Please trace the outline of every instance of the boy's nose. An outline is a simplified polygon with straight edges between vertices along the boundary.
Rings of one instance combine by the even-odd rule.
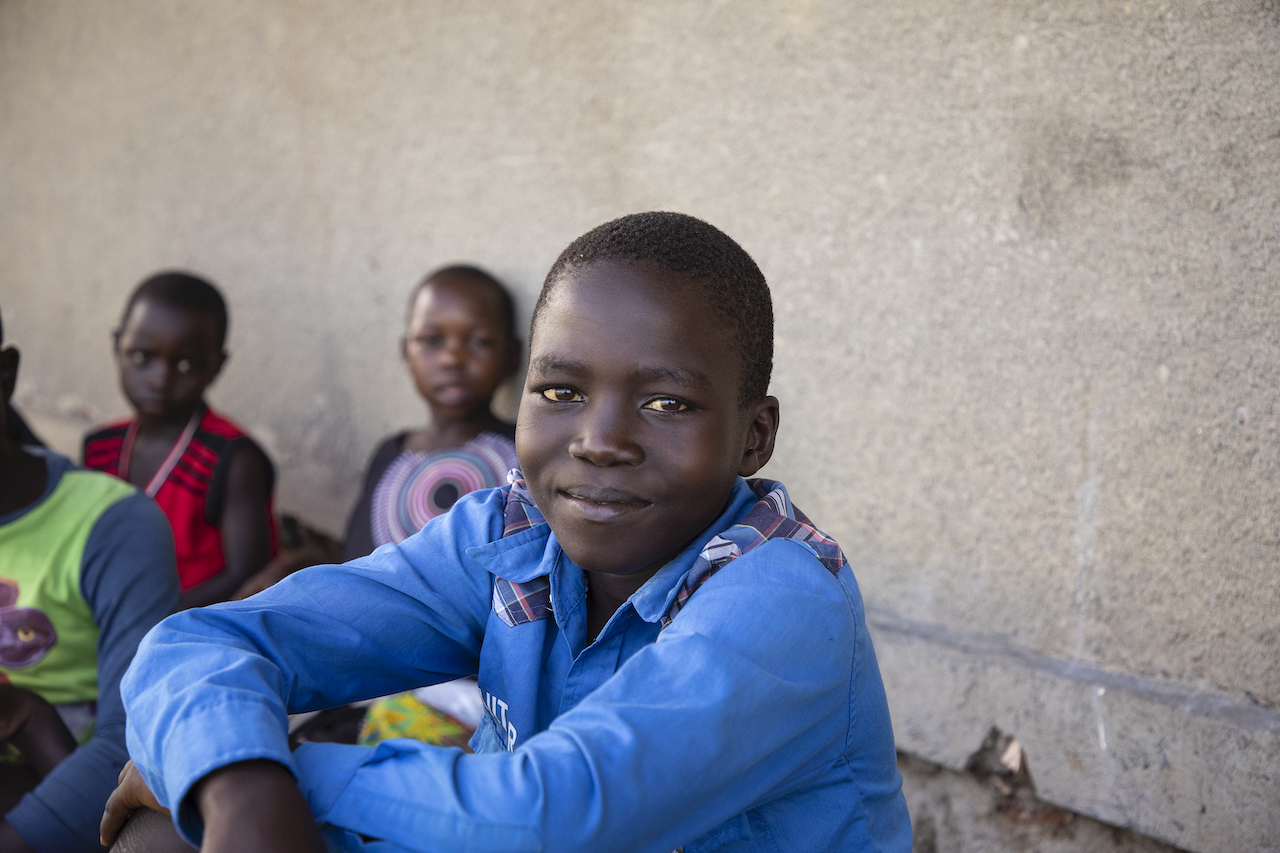
[[[619,464],[639,464],[644,458],[644,453],[634,434],[632,418],[621,406],[613,407],[589,403],[584,410],[576,437],[570,443],[569,449],[572,456],[600,467]]]
[[[439,361],[443,364],[451,366],[455,366],[463,363],[466,352],[465,343],[459,340],[453,339],[447,339],[441,348],[439,354]]]
[[[177,374],[176,370],[162,359],[156,359],[150,366],[147,375],[149,385],[157,391],[167,390]]]

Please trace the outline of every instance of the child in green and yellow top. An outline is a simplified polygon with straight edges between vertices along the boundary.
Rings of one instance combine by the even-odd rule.
[[[98,818],[127,756],[119,682],[145,632],[176,608],[178,597],[173,542],[166,520],[155,504],[128,484],[103,474],[78,469],[67,458],[16,443],[9,435],[7,405],[0,408],[0,739],[20,752],[20,760],[0,764],[0,852],[96,849]],[[7,404],[15,387],[19,358],[17,349],[0,348],[0,389]]]

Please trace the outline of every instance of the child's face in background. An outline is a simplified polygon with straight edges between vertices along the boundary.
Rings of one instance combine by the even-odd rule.
[[[117,338],[116,351],[123,393],[140,416],[161,419],[188,419],[201,402],[206,389],[215,379],[225,360],[218,338],[218,330],[214,318],[144,299],[133,306]]]
[[[504,322],[497,299],[487,288],[465,278],[445,276],[432,280],[419,290],[413,302],[404,345],[404,355],[417,388],[436,416],[451,419],[461,419],[476,413],[488,413],[491,400],[499,385],[514,371],[519,352]]]
[[[670,273],[642,265],[601,262],[569,274],[559,283],[541,312],[531,342],[530,365],[517,424],[517,455],[530,492],[569,558],[585,569],[613,574],[651,573],[685,547],[723,511],[738,474],[751,475],[768,457],[748,450],[766,434],[770,452],[776,421],[776,401],[740,407],[743,363],[730,333],[720,327],[701,293]],[[761,404],[773,407],[762,432],[759,424]]]

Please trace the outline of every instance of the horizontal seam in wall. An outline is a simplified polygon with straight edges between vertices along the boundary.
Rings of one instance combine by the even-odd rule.
[[[1260,704],[1251,704],[1210,689],[1192,687],[1164,679],[1135,675],[1059,658],[1015,644],[1005,636],[967,632],[934,623],[908,619],[879,608],[866,606],[867,622],[873,631],[912,638],[974,656],[1000,659],[1039,673],[1098,687],[1122,690],[1144,699],[1178,709],[1186,713],[1231,723],[1241,728],[1280,733],[1280,711]]]

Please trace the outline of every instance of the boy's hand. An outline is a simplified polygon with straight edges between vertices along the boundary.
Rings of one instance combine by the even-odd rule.
[[[284,553],[272,560],[263,568],[243,583],[232,596],[232,600],[241,600],[269,588],[291,574],[303,568],[330,562],[328,555],[318,549],[312,548],[305,548],[300,550]]]
[[[169,815],[169,811],[160,805],[145,783],[131,760],[125,765],[118,777],[118,786],[111,794],[106,804],[100,826],[101,845],[109,848],[114,842],[118,834],[132,813],[139,808],[148,808]]]
[[[265,760],[252,760],[222,767],[200,780],[190,792],[206,825],[201,850],[207,853],[325,853],[326,848],[304,798],[289,771],[281,763]],[[156,800],[130,760],[120,775],[119,785],[108,800],[101,826],[101,844],[110,847],[132,812],[143,807],[169,814]]]
[[[276,561],[272,561],[268,565],[245,581],[234,593],[229,600],[242,600],[258,593],[272,586],[280,581],[290,573]]]
[[[39,695],[6,682],[0,684],[0,742],[11,742],[21,751],[24,761],[34,769],[41,779],[77,748],[76,740],[53,707]]]

